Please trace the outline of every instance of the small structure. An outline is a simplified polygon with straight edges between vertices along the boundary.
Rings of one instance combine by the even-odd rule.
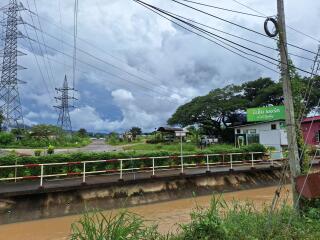
[[[297,177],[296,180],[296,189],[298,190],[299,194],[305,198],[310,200],[313,199],[319,199],[320,195],[320,184],[319,186],[320,178],[320,173],[312,173],[308,175],[302,175]]]
[[[308,117],[303,119],[301,123],[301,128],[305,142],[306,144],[310,145],[319,146],[320,144],[320,116],[315,116],[317,117]]]
[[[181,134],[185,136],[188,131],[184,130],[183,128],[167,127],[159,127],[156,131],[161,133],[161,136],[164,141],[169,141],[167,142],[174,141],[178,136],[180,139],[181,135]]]
[[[236,126],[234,127],[235,139],[235,145],[238,147],[255,143],[259,143],[268,147],[273,147],[276,151],[280,151],[288,145],[286,128],[285,127],[285,121],[281,120],[275,120],[273,121],[261,122],[251,123],[243,125]]]

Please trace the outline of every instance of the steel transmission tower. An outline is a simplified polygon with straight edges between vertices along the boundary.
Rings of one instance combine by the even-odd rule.
[[[0,94],[0,110],[3,117],[3,121],[2,128],[8,130],[11,128],[18,128],[24,125],[23,120],[22,110],[19,93],[18,84],[23,82],[17,79],[17,71],[21,69],[26,69],[17,64],[17,57],[21,55],[25,55],[17,49],[18,38],[24,37],[18,29],[18,24],[23,24],[23,20],[18,15],[19,11],[26,10],[22,4],[18,4],[16,0],[10,0],[8,5],[4,7],[0,8],[4,13],[4,19],[0,23],[5,28],[4,35],[4,48],[2,52],[3,58],[1,69]]]
[[[57,106],[54,106],[60,110],[58,119],[57,124],[59,126],[63,129],[67,131],[72,131],[72,127],[70,118],[69,111],[70,108],[74,108],[74,106],[69,105],[69,100],[75,100],[77,99],[69,95],[69,91],[74,91],[74,88],[69,88],[67,78],[65,75],[63,86],[62,88],[56,88],[56,91],[61,94],[60,95],[59,97],[54,97],[61,103]]]

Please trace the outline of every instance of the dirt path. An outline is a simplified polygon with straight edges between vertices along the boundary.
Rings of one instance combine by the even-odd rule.
[[[98,140],[93,140],[90,144],[84,147],[78,148],[77,148],[55,149],[55,153],[63,153],[82,152],[102,152],[121,151],[123,148],[120,146],[113,146],[106,144],[104,139],[96,139]],[[17,152],[18,154],[29,155],[33,155],[34,153],[34,149],[3,149],[3,151],[9,151],[13,150]]]

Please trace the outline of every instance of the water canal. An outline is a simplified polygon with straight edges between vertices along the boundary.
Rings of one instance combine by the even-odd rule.
[[[207,207],[210,202],[211,196],[201,196],[192,198],[176,200],[147,205],[132,207],[128,210],[142,216],[146,219],[156,222],[159,226],[159,230],[163,233],[170,231],[176,231],[178,223],[187,223],[190,219],[189,214],[197,205],[200,206]],[[52,240],[61,240],[68,239],[68,235],[70,234],[70,225],[79,219],[80,215],[73,215],[75,216],[70,216],[26,222],[4,225],[0,225],[0,240]],[[253,201],[257,206],[261,206],[265,203],[270,203],[273,197],[276,187],[266,187],[254,189],[246,190],[223,194],[224,200],[231,201],[234,199],[242,201]],[[289,185],[283,191],[282,196],[286,197],[289,193]],[[112,211],[108,211],[104,212],[109,215]]]

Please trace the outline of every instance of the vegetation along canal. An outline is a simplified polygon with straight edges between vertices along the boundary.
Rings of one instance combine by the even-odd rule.
[[[129,208],[129,211],[140,215],[151,222],[159,225],[159,231],[163,233],[170,231],[176,231],[177,227],[177,224],[186,223],[190,220],[190,212],[197,206],[205,207],[209,206],[212,196],[204,196],[200,197],[197,197],[153,204],[140,206]],[[41,240],[59,240],[68,239],[68,235],[70,234],[70,227],[72,223],[78,220],[80,216],[76,215],[59,218],[56,218],[5,225],[0,226],[0,240],[20,240],[24,239]],[[263,187],[265,188],[260,188],[228,193],[222,195],[226,201],[231,202],[233,199],[243,201],[249,200],[250,202],[254,202],[256,206],[263,207],[264,203],[271,205],[270,204],[275,192],[276,187]],[[289,191],[290,187],[286,186],[281,195],[284,201],[287,196],[291,196],[288,191]],[[112,211],[106,211],[105,214],[110,214],[118,210],[114,210]]]

